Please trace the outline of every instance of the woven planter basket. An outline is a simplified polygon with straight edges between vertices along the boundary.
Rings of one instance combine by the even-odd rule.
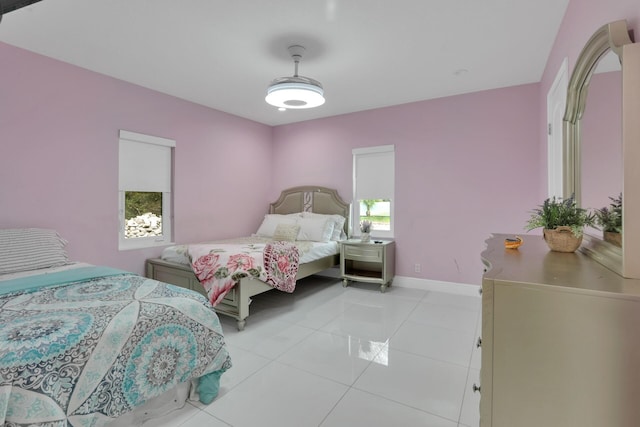
[[[611,232],[603,232],[603,239],[608,242],[613,244],[616,246],[621,247],[622,245],[622,235],[621,233]]]
[[[574,236],[570,227],[566,226],[560,226],[555,229],[543,229],[543,236],[550,249],[557,252],[575,252],[582,242],[582,236],[578,237]]]

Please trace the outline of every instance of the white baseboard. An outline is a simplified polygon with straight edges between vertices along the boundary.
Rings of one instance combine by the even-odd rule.
[[[479,292],[480,286],[478,285],[449,282],[400,276],[395,276],[391,286],[418,289],[428,291],[433,291],[449,293],[461,295],[474,296],[479,297]],[[318,275],[334,278],[341,278],[340,269],[338,268],[331,268],[318,273]]]
[[[395,276],[392,285],[393,286],[440,292],[479,297],[480,286],[478,285],[449,282],[426,279],[422,279],[402,276]]]

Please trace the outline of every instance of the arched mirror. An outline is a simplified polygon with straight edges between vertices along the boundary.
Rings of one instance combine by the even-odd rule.
[[[632,115],[630,100],[637,97],[640,76],[632,76],[638,72],[629,70],[637,61],[638,49],[632,42],[626,22],[622,20],[604,25],[591,37],[579,55],[569,83],[564,121],[564,174],[563,185],[565,198],[574,194],[579,205],[586,208],[614,210],[617,204],[622,200],[623,222],[620,234],[608,234],[605,240],[603,230],[587,229],[581,250],[624,277],[640,278],[640,269],[624,262],[634,253],[640,254],[640,245],[636,248],[634,241],[640,239],[640,232],[635,239],[635,225],[631,220],[636,212],[637,185],[629,182],[631,164],[640,169],[640,153],[635,154],[635,149],[630,149],[630,141],[637,125],[622,117]]]

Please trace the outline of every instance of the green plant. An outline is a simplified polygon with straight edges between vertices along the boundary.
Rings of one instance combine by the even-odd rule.
[[[581,208],[576,205],[574,195],[564,200],[555,197],[546,199],[543,204],[533,210],[525,228],[528,231],[536,228],[555,229],[561,226],[566,226],[570,227],[574,236],[579,237],[582,235],[584,226],[590,226],[595,227],[595,215],[584,208]]]
[[[370,217],[371,215],[371,208],[377,203],[383,201],[382,199],[365,199],[361,200],[362,204],[366,207],[366,212],[365,216]]]
[[[620,233],[622,230],[622,194],[621,192],[617,198],[609,197],[612,202],[608,207],[604,207],[595,211],[596,223],[600,226],[604,232],[613,232]]]

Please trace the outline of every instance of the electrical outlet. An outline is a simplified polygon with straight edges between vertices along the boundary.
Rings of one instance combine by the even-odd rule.
[[[421,271],[421,264],[417,263],[416,262],[414,269],[416,273],[420,273]]]

